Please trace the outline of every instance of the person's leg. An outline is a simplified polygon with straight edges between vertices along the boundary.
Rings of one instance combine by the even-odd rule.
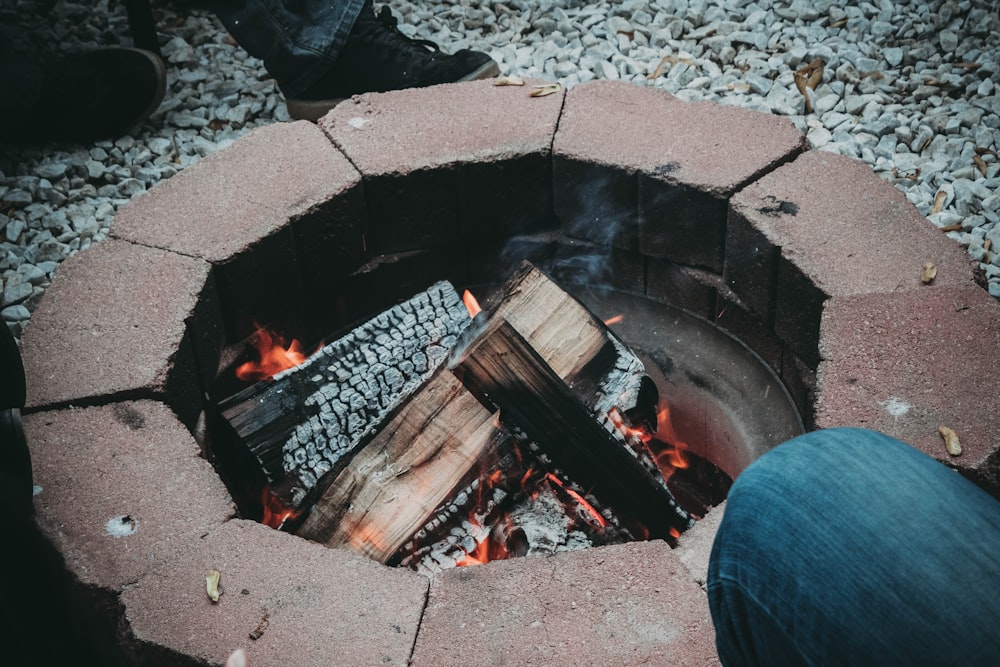
[[[720,657],[725,665],[1000,665],[1000,502],[942,464],[889,436],[860,429],[828,429],[799,437],[776,448],[748,467],[733,485],[710,560],[708,590]]]
[[[266,69],[277,81],[286,100],[290,117],[316,120],[339,102],[355,94],[403,89],[492,77],[499,73],[499,66],[485,53],[464,49],[449,55],[440,51],[435,43],[410,38],[398,29],[396,19],[386,6],[376,15],[372,0],[222,0],[214,11],[237,41],[250,54],[263,60]]]
[[[286,97],[295,97],[301,95],[317,82],[332,68],[345,44],[366,0],[219,0],[213,7],[213,11],[240,45],[253,56],[261,59],[269,73],[279,82]]]
[[[8,133],[17,134],[30,119],[31,112],[38,100],[41,89],[41,69],[30,39],[7,26],[0,25],[0,138]]]

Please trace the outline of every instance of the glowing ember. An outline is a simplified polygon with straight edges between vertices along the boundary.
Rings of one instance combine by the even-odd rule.
[[[556,476],[551,473],[546,473],[546,479],[557,485],[575,500],[582,509],[601,527],[607,527],[608,523],[606,519],[582,496],[578,493],[564,485]]]
[[[622,322],[624,319],[624,315],[618,314],[604,321],[605,326],[610,326]]]
[[[252,337],[254,346],[259,356],[259,361],[249,361],[240,365],[236,370],[237,377],[242,381],[253,382],[268,379],[282,371],[296,366],[304,362],[307,358],[297,340],[293,340],[286,349],[284,338],[264,328],[259,328]]]
[[[473,526],[477,533],[486,533],[482,538],[477,538],[477,546],[470,552],[466,552],[466,556],[456,563],[456,567],[465,567],[484,564],[488,562],[510,558],[512,554],[501,541],[494,539],[493,532],[485,529],[473,520]],[[510,518],[505,515],[504,520],[509,532],[510,528]]]
[[[276,529],[280,530],[287,521],[296,519],[299,515],[298,511],[285,507],[277,497],[272,494],[269,487],[265,486],[262,490],[261,499],[263,507],[262,523]]]
[[[463,292],[463,301],[469,313],[470,317],[474,317],[479,314],[482,310],[477,300],[468,289]]]

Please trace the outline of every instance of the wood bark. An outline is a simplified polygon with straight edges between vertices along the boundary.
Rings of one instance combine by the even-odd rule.
[[[621,518],[628,518],[637,535],[667,539],[692,525],[690,516],[678,506],[663,481],[651,475],[614,432],[602,426],[539,354],[512,325],[502,318],[492,320],[449,365],[467,388],[486,405],[493,405],[500,409],[502,421],[524,431],[567,476],[611,508]]]
[[[220,411],[240,440],[259,463],[276,496],[289,508],[300,508],[309,501],[320,478],[342,465],[342,460],[359,447],[405,397],[413,393],[440,365],[470,319],[466,308],[450,283],[441,282],[380,314],[318,351],[301,365],[252,386],[219,403]]]

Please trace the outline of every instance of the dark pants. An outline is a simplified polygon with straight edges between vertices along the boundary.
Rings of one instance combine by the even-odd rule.
[[[225,0],[214,7],[216,14],[236,40],[247,52],[263,61],[267,70],[278,82],[285,97],[297,97],[315,83],[331,68],[364,4],[364,0]]]

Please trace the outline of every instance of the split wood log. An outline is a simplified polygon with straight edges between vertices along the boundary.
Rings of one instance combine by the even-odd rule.
[[[691,526],[693,520],[676,502],[662,479],[653,476],[612,432],[602,426],[539,354],[503,317],[494,319],[463,349],[455,351],[449,365],[470,391],[485,404],[500,408],[502,421],[524,431],[569,478],[592,493],[620,517],[632,519],[639,524],[637,535],[668,539]]]
[[[495,426],[495,417],[451,374],[442,370],[402,404],[378,434],[355,455],[347,466],[334,479],[297,532],[301,536],[333,547],[346,546],[384,563],[420,529],[429,523],[446,499],[459,491],[470,470],[479,470],[504,436]]]
[[[584,404],[600,417],[615,409],[628,418],[630,425],[637,426],[643,424],[655,428],[658,393],[654,382],[646,375],[643,363],[610,329],[581,303],[535,266],[525,261],[486,308],[490,319],[503,318],[520,334]]]
[[[367,321],[343,337],[322,348],[301,365],[252,386],[220,402],[219,409],[235,433],[260,464],[275,496],[291,509],[302,509],[318,492],[318,479],[342,466],[342,460],[366,441],[399,403],[419,387],[439,367],[471,317],[452,285],[443,281]]]

